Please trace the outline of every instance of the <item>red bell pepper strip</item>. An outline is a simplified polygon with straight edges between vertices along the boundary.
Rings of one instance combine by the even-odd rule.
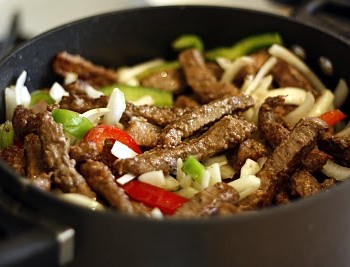
[[[97,125],[87,132],[83,139],[85,141],[89,142],[93,142],[96,144],[98,151],[102,152],[105,140],[109,140],[118,141],[122,143],[127,146],[134,151],[139,154],[143,153],[137,144],[129,134],[122,130],[112,125]]]
[[[329,125],[327,126],[332,126],[336,124],[338,122],[346,118],[346,114],[345,114],[341,111],[339,109],[335,109],[324,113],[319,116],[319,118],[326,122]]]
[[[132,198],[146,205],[151,207],[158,208],[165,214],[171,215],[183,204],[188,201],[187,199],[174,193],[168,191],[164,189],[139,181],[134,180],[129,182],[122,186],[126,193]]]

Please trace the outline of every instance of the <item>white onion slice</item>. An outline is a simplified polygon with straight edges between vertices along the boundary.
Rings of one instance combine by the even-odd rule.
[[[111,150],[111,153],[115,156],[120,159],[125,159],[134,157],[139,154],[137,153],[126,145],[118,141],[115,141]]]
[[[260,165],[256,162],[255,161],[248,158],[244,164],[241,168],[240,174],[240,178],[243,179],[249,176],[250,175],[255,175],[260,169]]]
[[[105,124],[116,125],[119,121],[122,115],[125,110],[126,106],[125,98],[123,92],[117,88],[115,88],[110,96],[107,106],[107,108],[111,110],[111,112],[110,112],[105,115],[103,120]]]
[[[339,181],[343,181],[349,178],[350,178],[350,168],[349,168],[342,166],[339,165],[330,160],[328,160],[326,164],[323,166],[322,171],[326,176],[333,178]]]
[[[234,188],[236,189],[240,196],[240,200],[244,198],[250,194],[254,192],[259,188],[261,183],[260,178],[259,178],[254,175],[248,175],[248,176],[242,179],[238,179],[229,183],[228,184]]]
[[[176,192],[175,193],[188,199],[192,198],[195,194],[196,195],[199,191],[193,188],[194,187],[187,186],[189,187],[185,187]]]
[[[231,67],[232,61],[230,59],[223,57],[219,57],[215,59],[215,60],[220,67],[225,71]]]
[[[334,99],[333,103],[335,108],[338,108],[343,105],[348,95],[349,91],[348,85],[344,79],[340,79],[334,91]]]
[[[65,75],[64,80],[64,84],[66,85],[71,84],[77,81],[78,79],[78,74],[73,72],[69,72]]]
[[[100,118],[111,111],[109,108],[95,108],[97,109],[92,109],[87,111],[80,115],[90,120],[92,123],[97,124]]]
[[[217,183],[222,181],[221,176],[220,164],[219,163],[215,163],[207,167],[206,168],[210,175],[209,186],[211,186]]]
[[[305,101],[295,109],[284,117],[285,121],[289,124],[293,126],[302,118],[306,116],[309,113],[313,106],[315,102],[315,98],[313,96],[310,92],[307,92],[306,95]]]
[[[85,89],[86,94],[90,97],[95,99],[100,97],[104,95],[101,91],[97,90],[91,86],[89,84]]]
[[[63,194],[59,194],[59,197],[67,201],[87,208],[93,210],[103,210],[106,208],[105,207],[95,200],[84,195],[83,195],[76,193],[65,193]]]
[[[306,91],[300,88],[290,87],[286,87],[284,88],[273,89],[266,92],[267,93],[262,96],[262,101],[264,101],[267,97],[271,97],[280,96],[278,95],[286,96],[284,104],[294,105],[298,105],[302,104],[305,100],[306,96]]]
[[[162,188],[166,189],[166,182],[165,177],[163,171],[159,170],[157,171],[153,171],[147,172],[139,176],[138,179],[140,181],[146,183]]]
[[[179,182],[181,186],[183,188],[191,186],[193,181],[190,175],[188,175],[184,172],[182,171],[183,161],[181,158],[178,158],[177,163],[177,167],[176,178]]]
[[[315,74],[307,65],[289,50],[281,45],[275,44],[269,48],[268,52],[272,55],[283,60],[291,65],[301,72],[312,83],[319,92],[324,92],[322,91],[326,89],[326,87]]]
[[[167,176],[165,176],[165,183],[166,181],[165,189],[169,191],[175,191],[179,189],[180,188],[180,184],[178,180],[173,177],[169,175]]]
[[[224,72],[220,79],[221,81],[231,83],[234,79],[241,69],[249,64],[252,64],[253,62],[252,58],[245,56],[241,57],[240,57],[233,61]]]
[[[14,111],[17,105],[16,101],[16,97],[14,88],[11,88],[9,87],[5,89],[5,96],[6,114],[6,120],[12,120],[13,114]]]
[[[151,217],[155,219],[163,219],[164,217],[164,216],[160,209],[156,207],[157,208],[153,208],[150,213]]]
[[[126,173],[128,174],[125,174],[117,179],[116,180],[117,183],[121,185],[123,185],[131,181],[136,178],[136,175],[130,173]]]
[[[321,95],[317,99],[311,110],[309,112],[307,116],[312,117],[317,117],[322,114],[332,109],[333,107],[333,103],[334,97],[333,93],[329,90],[324,90]]]
[[[55,82],[52,86],[49,92],[49,94],[53,100],[57,103],[59,103],[61,100],[63,96],[69,96],[69,94],[59,83]]]

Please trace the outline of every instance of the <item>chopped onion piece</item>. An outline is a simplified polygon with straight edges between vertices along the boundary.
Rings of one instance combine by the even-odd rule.
[[[111,150],[111,153],[118,158],[121,159],[131,158],[137,156],[135,155],[139,155],[137,153],[126,145],[118,141],[115,141]]]
[[[322,114],[329,110],[333,109],[333,103],[334,97],[333,93],[329,90],[324,90],[321,95],[317,99],[311,110],[309,112],[307,116],[312,117],[317,117]]]
[[[344,79],[340,79],[334,91],[334,99],[333,103],[335,108],[338,108],[343,105],[348,96],[349,90],[348,86],[345,80]]]
[[[125,174],[117,179],[116,178],[117,183],[120,183],[118,184],[123,185],[127,183],[136,178],[136,175],[130,173],[126,173],[128,174]]]
[[[77,81],[78,79],[78,74],[73,72],[68,72],[65,76],[64,80],[64,84],[66,85],[71,84]]]
[[[220,166],[224,165],[228,163],[226,155],[221,155],[217,156],[211,157],[203,161],[203,165],[207,167],[208,166],[209,166],[215,163],[219,163]]]
[[[232,178],[234,176],[235,172],[235,171],[232,166],[228,165],[230,164],[225,164],[227,165],[220,166],[221,178],[224,179]]]
[[[219,57],[215,59],[218,65],[225,71],[231,67],[232,63],[233,62],[229,59],[224,57]]]
[[[220,165],[219,163],[215,163],[207,167],[206,168],[210,175],[209,186],[211,186],[217,183],[222,181],[221,176]]]
[[[121,83],[127,83],[141,73],[150,68],[152,68],[160,65],[166,62],[162,59],[155,59],[150,61],[149,61],[135,65],[131,67],[123,67],[119,69],[118,74],[118,81]]]
[[[84,195],[83,195],[76,193],[66,193],[62,194],[59,194],[58,196],[63,199],[70,202],[71,203],[79,205],[87,208],[93,210],[103,210],[106,208],[105,207],[95,200]]]
[[[188,175],[184,172],[182,171],[183,161],[181,158],[178,158],[177,163],[177,167],[176,178],[179,182],[182,188],[183,187],[188,187],[192,185],[193,181],[190,175]]]
[[[175,191],[179,189],[180,188],[180,184],[178,180],[173,177],[169,175],[165,177],[165,183],[166,181],[165,189],[169,191]]]
[[[210,174],[208,170],[206,170],[205,169],[204,174],[201,180],[201,183],[196,182],[198,181],[193,181],[192,185],[196,190],[201,191],[208,187],[210,182]]]
[[[69,94],[59,83],[55,82],[52,86],[50,90],[49,94],[53,100],[57,103],[59,103],[61,100],[63,96],[69,96]]]
[[[307,92],[306,95],[305,101],[295,109],[284,117],[284,118],[286,121],[288,123],[293,126],[301,119],[305,117],[309,113],[313,106],[315,102],[315,98],[313,96],[310,92]]]
[[[100,97],[104,95],[101,91],[97,90],[91,86],[89,84],[85,89],[86,94],[90,97],[95,99]]]
[[[109,108],[95,108],[97,109],[92,109],[87,111],[80,115],[90,120],[92,123],[97,124],[99,119],[103,116],[111,111]]]
[[[105,115],[103,120],[105,124],[107,124],[116,125],[119,121],[122,115],[125,110],[126,106],[125,98],[123,92],[117,88],[115,88],[110,96],[107,106],[111,111]]]
[[[253,160],[252,160],[248,158],[244,164],[241,168],[240,174],[240,178],[243,179],[249,176],[250,175],[255,175],[260,169],[260,167],[258,163]]]
[[[328,160],[326,164],[323,167],[321,171],[327,176],[335,179],[339,181],[343,181],[349,178],[350,178],[350,168],[349,168],[342,166],[339,165],[330,160]]]
[[[224,72],[220,79],[221,81],[231,83],[234,79],[241,69],[249,64],[252,64],[253,62],[252,58],[246,56],[242,56],[233,61]]]
[[[319,92],[323,92],[326,88],[325,86],[310,68],[301,60],[289,50],[281,45],[275,44],[269,48],[268,52],[272,55],[285,61],[294,67],[302,73],[312,83]]]
[[[159,170],[157,171],[153,171],[147,172],[139,176],[138,179],[139,181],[153,185],[164,189],[166,188],[166,181],[164,176],[163,171]]]
[[[236,189],[240,196],[240,200],[244,198],[250,194],[256,191],[260,186],[261,182],[259,178],[254,175],[248,175],[247,177],[238,179],[229,183],[228,184]]]
[[[245,95],[250,95],[257,87],[263,78],[265,76],[266,76],[277,62],[277,58],[273,57],[270,57],[263,65],[259,70],[258,72],[251,83],[249,85],[243,92]]]
[[[193,187],[187,186],[189,187],[185,187],[180,190],[176,192],[175,193],[188,199],[192,198],[195,194],[196,195],[199,191],[193,188]]]
[[[9,87],[5,89],[5,95],[6,113],[6,120],[12,120],[13,114],[14,111],[17,105],[16,100],[15,92],[14,88],[11,88]]]
[[[150,95],[146,95],[134,101],[129,101],[136,106],[147,105],[154,105],[155,103],[154,99]]]
[[[292,87],[287,87],[283,88],[279,88],[270,90],[266,92],[261,100],[262,102],[268,97],[273,97],[281,95],[286,96],[285,100],[285,104],[294,105],[298,105],[302,104],[305,100],[306,96],[306,91],[300,88]]]
[[[153,208],[150,213],[151,217],[157,219],[162,219],[164,218],[163,214],[160,209],[156,207],[157,208]]]
[[[258,100],[260,95],[263,95],[267,93],[269,88],[271,85],[273,80],[273,76],[271,75],[267,75],[261,80],[258,86],[255,90],[253,94],[253,95],[257,96]]]

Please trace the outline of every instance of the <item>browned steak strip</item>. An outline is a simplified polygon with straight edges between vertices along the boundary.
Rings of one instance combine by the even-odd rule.
[[[350,137],[349,135],[341,136],[335,136],[330,133],[326,133],[323,137],[319,142],[319,147],[322,151],[323,150],[332,156],[343,165],[349,167],[350,167]]]
[[[292,176],[290,180],[290,184],[291,194],[292,196],[301,197],[305,197],[313,195],[321,191],[322,187],[313,175],[312,176],[309,172],[302,170],[295,172]]]
[[[176,99],[174,103],[174,106],[179,107],[186,108],[190,108],[192,109],[197,107],[201,105],[197,102],[197,101],[190,97],[185,95],[179,95]]]
[[[321,184],[323,190],[327,190],[327,189],[331,188],[337,184],[337,181],[333,178],[326,178]]]
[[[77,144],[70,147],[69,154],[72,159],[79,163],[83,162],[89,159],[96,160],[100,160],[101,156],[97,149],[96,144],[95,142],[88,142],[82,141]]]
[[[99,87],[112,84],[117,82],[117,73],[113,70],[107,69],[101,66],[94,65],[93,63],[85,59],[78,55],[72,55],[66,52],[58,53],[53,63],[53,68],[56,73],[64,77],[69,73],[76,73],[80,79],[88,81],[91,85],[98,88]]]
[[[35,185],[45,191],[50,191],[51,187],[51,173],[47,173],[46,167],[43,159],[43,155],[40,141],[38,136],[34,134],[30,134],[25,137],[24,142],[24,146],[27,164],[26,169],[27,176],[33,183]]]
[[[315,148],[315,149],[312,150],[307,157],[303,162],[303,168],[304,170],[312,173],[312,172],[319,171],[326,163],[330,157],[328,154]]]
[[[216,123],[200,137],[191,139],[189,141],[180,143],[178,146],[164,149],[158,147],[140,154],[133,158],[116,160],[114,166],[118,174],[131,173],[139,175],[149,171],[158,170],[163,170],[166,174],[176,171],[177,159],[179,158],[186,159],[190,154],[199,160],[202,160],[215,154],[237,145],[247,139],[256,128],[254,125],[244,120],[227,115]]]
[[[218,81],[211,71],[207,67],[205,63],[204,59],[200,52],[194,49],[190,49],[184,51],[179,54],[179,60],[186,77],[187,82],[190,86],[195,95],[199,98],[202,103],[207,103],[216,99],[239,94],[238,89],[234,85],[227,83]]]
[[[191,110],[190,108],[170,107],[162,107],[147,105],[136,106],[130,103],[127,103],[126,108],[123,115],[123,119],[124,121],[126,116],[128,121],[130,119],[133,117],[142,117],[146,119],[151,123],[160,126],[164,126],[173,121],[187,112]]]
[[[233,213],[237,210],[236,204],[239,199],[239,194],[234,188],[223,182],[219,182],[214,185],[209,187],[198,193],[187,202],[178,208],[173,217],[183,218],[192,217],[206,217],[218,215],[223,214],[228,214]]]
[[[254,101],[252,97],[243,95],[239,96],[233,96],[222,99],[216,100],[209,103],[196,108],[180,117],[174,121],[168,124],[163,130],[160,136],[159,144],[164,147],[168,147],[175,146],[181,142],[184,139],[190,136],[197,131],[210,124],[218,120],[224,116],[235,112],[247,110],[249,108],[254,105]]]
[[[72,83],[65,85],[64,84],[64,89],[67,91],[71,94],[86,94],[86,90],[89,89],[87,88],[92,86],[86,81],[78,79],[78,80]]]
[[[40,125],[40,119],[41,113],[35,114],[32,110],[28,109],[21,105],[19,105],[15,108],[12,120],[12,122],[13,128],[16,136],[19,140],[23,140],[23,139],[27,134],[32,133],[37,133],[37,130]]]
[[[102,96],[98,98],[92,98],[87,95],[79,94],[71,94],[68,96],[64,96],[60,102],[59,103],[61,109],[68,109],[79,113],[83,113],[87,111],[92,109],[106,107],[108,103],[108,99],[106,96]]]
[[[284,184],[284,180],[294,173],[301,163],[315,146],[319,138],[324,134],[327,129],[327,125],[321,120],[316,118],[302,119],[286,137],[280,145],[276,147],[265,163],[262,168],[257,174],[261,181],[261,185],[258,190],[242,200],[239,205],[241,210],[249,210],[269,206],[272,202],[274,196],[277,190]]]
[[[24,153],[24,149],[20,148],[19,147],[14,145],[3,149],[0,152],[0,159],[4,161],[11,167],[19,174],[22,176],[25,176],[25,168],[26,162]]]
[[[83,164],[81,165],[80,170],[82,174],[91,188],[99,195],[104,199],[114,208],[129,214],[133,213],[133,208],[128,197],[125,193],[123,189],[118,186],[115,181],[115,178],[107,166],[98,161],[88,160]]]
[[[130,134],[138,145],[144,148],[150,149],[156,147],[157,145],[159,136],[161,132],[161,130],[159,127],[148,122],[145,119],[141,118],[136,118],[129,121],[127,127],[125,131]]]
[[[69,145],[63,132],[62,125],[56,123],[49,112],[45,112],[41,118],[41,125],[38,130],[38,133],[44,155],[44,159],[47,166],[53,173],[53,181],[57,186],[61,188],[63,192],[78,193],[85,195],[92,198],[95,198],[95,193],[90,188],[83,177],[75,170],[75,161],[69,157]]]

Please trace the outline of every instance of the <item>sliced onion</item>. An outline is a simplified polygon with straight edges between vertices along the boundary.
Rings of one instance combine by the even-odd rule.
[[[272,55],[283,60],[291,65],[301,72],[315,87],[319,92],[324,92],[322,91],[326,89],[326,87],[315,74],[307,65],[289,50],[281,45],[275,44],[269,48],[268,52]]]
[[[64,84],[66,85],[71,84],[77,81],[78,79],[78,75],[77,73],[69,72],[65,75],[64,80]]]
[[[231,83],[234,79],[241,69],[249,64],[252,64],[253,62],[252,58],[245,56],[238,58],[230,64],[221,77],[220,81]]]
[[[256,95],[259,100],[261,94],[262,95],[263,95],[268,92],[268,88],[269,89],[271,85],[273,80],[273,76],[272,75],[268,75],[263,78],[262,79],[257,87],[254,92],[253,95]]]
[[[218,65],[225,71],[231,67],[232,63],[233,62],[229,59],[224,57],[219,57],[215,59]]]
[[[128,174],[125,174],[117,179],[116,180],[117,183],[121,185],[123,185],[127,183],[136,178],[136,175],[130,173],[126,173]]]
[[[92,109],[87,111],[80,115],[90,120],[92,123],[97,124],[100,118],[111,111],[109,108],[95,108],[97,109]]]
[[[169,191],[175,191],[179,189],[180,188],[180,184],[178,180],[173,177],[169,175],[165,177],[165,183],[166,181],[165,189]]]
[[[277,62],[277,58],[273,57],[270,57],[263,65],[259,70],[258,72],[251,83],[249,85],[244,91],[243,93],[246,95],[250,95],[257,87],[263,78],[265,76],[270,72],[273,67]]]
[[[224,179],[232,178],[234,176],[235,172],[235,171],[231,165],[227,164],[220,166],[220,168],[221,178]]]
[[[221,155],[217,156],[211,157],[203,161],[203,165],[206,166],[206,167],[211,165],[215,163],[219,163],[219,167],[220,166],[227,164],[228,162],[226,155]]]
[[[255,175],[260,169],[260,167],[258,163],[253,160],[252,160],[248,158],[244,164],[241,168],[240,174],[240,178],[243,179],[249,176],[250,175]]]
[[[312,117],[317,117],[322,114],[329,110],[333,109],[333,103],[334,97],[333,93],[329,90],[323,90],[322,94],[317,99],[311,110],[309,112],[307,116]]]
[[[103,210],[106,208],[105,207],[95,200],[84,195],[79,194],[75,193],[65,193],[63,194],[59,194],[59,197],[67,201],[87,208],[93,210]]]
[[[111,150],[111,153],[116,157],[120,159],[125,159],[134,157],[139,154],[137,153],[126,145],[118,141],[115,141]]]
[[[222,181],[221,176],[220,164],[219,163],[215,163],[205,168],[209,172],[210,176],[209,185],[211,186],[217,183]]]
[[[146,183],[162,188],[166,189],[166,182],[165,177],[163,171],[159,170],[157,171],[153,171],[147,172],[139,176],[138,179],[140,181]]]
[[[117,88],[115,88],[110,96],[107,106],[107,108],[111,110],[111,112],[110,112],[105,115],[103,120],[105,124],[107,124],[116,125],[119,121],[122,115],[125,110],[126,106],[125,98],[123,92]]]
[[[188,175],[184,172],[182,171],[183,161],[181,158],[178,158],[177,163],[177,167],[176,178],[179,182],[182,188],[188,187],[192,185],[193,181],[190,175]]]
[[[307,117],[305,116],[309,113],[313,106],[315,102],[315,98],[313,96],[310,92],[307,92],[306,95],[304,102],[291,112],[284,117],[285,121],[289,124],[293,126],[302,118]]]
[[[175,192],[175,193],[188,199],[192,198],[195,194],[196,195],[199,191],[193,188],[194,187],[187,186],[189,187],[185,187],[181,189],[180,190]]]
[[[334,91],[334,99],[333,103],[335,108],[338,108],[343,105],[348,96],[349,90],[348,86],[345,80],[344,79],[340,79]]]
[[[98,98],[104,95],[101,91],[97,90],[91,86],[89,84],[85,89],[86,94],[90,97],[94,99]]]
[[[322,171],[326,176],[333,178],[339,181],[343,181],[349,178],[350,178],[350,168],[349,168],[342,166],[339,165],[330,160],[328,160],[326,164],[323,166]]]
[[[153,208],[150,213],[151,217],[155,219],[163,219],[164,217],[164,216],[160,209],[156,207],[157,208]]]
[[[17,105],[16,101],[16,97],[14,88],[11,88],[9,87],[5,89],[5,95],[6,113],[6,120],[12,120],[13,114],[14,111]]]
[[[259,178],[254,175],[248,175],[248,176],[242,179],[238,179],[227,184],[229,185],[236,189],[236,190],[239,194],[241,199],[245,198],[245,197],[254,192],[260,187],[261,182]]]
[[[266,92],[267,93],[262,96],[262,98],[264,102],[267,97],[271,97],[280,96],[278,95],[286,96],[285,100],[285,104],[294,105],[298,105],[302,104],[305,100],[306,96],[306,91],[300,88],[290,87],[286,87],[284,88],[279,88],[270,90]]]
[[[63,96],[69,96],[69,94],[59,83],[55,82],[52,86],[49,93],[52,99],[57,103],[59,103],[61,100]]]

